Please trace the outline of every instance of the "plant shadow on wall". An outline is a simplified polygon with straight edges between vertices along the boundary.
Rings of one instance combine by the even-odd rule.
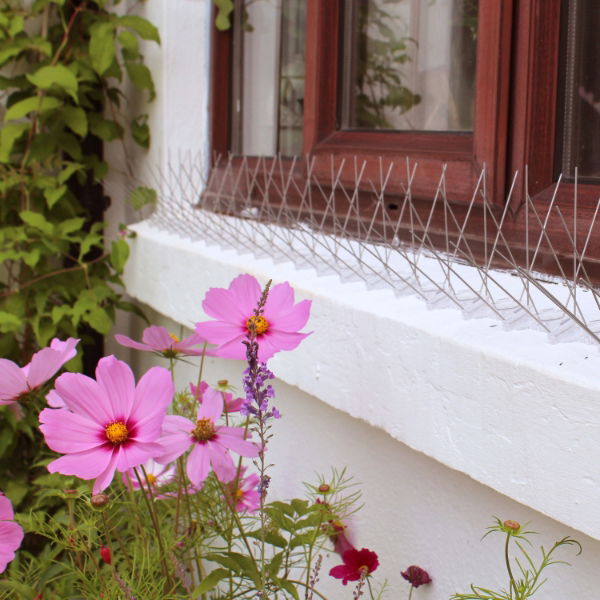
[[[125,78],[152,100],[155,94],[152,78],[140,51],[140,40],[159,43],[158,30],[145,19],[132,15],[120,16],[113,10],[118,1],[80,2],[75,0],[20,2],[4,2],[0,10],[0,83],[5,104],[0,132],[1,205],[0,210],[0,334],[0,355],[28,366],[19,373],[11,371],[14,379],[2,385],[18,390],[23,402],[38,408],[42,406],[35,392],[59,367],[55,359],[51,370],[35,370],[45,361],[31,358],[53,338],[79,338],[87,351],[72,358],[68,368],[77,369],[84,363],[90,373],[99,356],[95,347],[110,330],[117,308],[138,310],[120,298],[121,274],[129,252],[125,234],[105,250],[102,218],[108,199],[103,195],[102,181],[110,169],[102,154],[102,143],[130,137],[143,148],[149,148],[150,136],[145,114],[128,120],[122,110],[129,102],[118,87]],[[33,410],[22,410],[13,404],[2,410],[0,429],[0,485],[16,506],[48,510],[56,500],[38,495],[41,470],[28,468],[38,460],[41,443]],[[138,205],[153,198],[154,191],[141,187],[132,194]],[[0,401],[4,404],[11,392],[0,391]],[[63,352],[58,339],[52,346],[57,353]]]
[[[94,379],[79,373],[61,373],[48,393],[47,381],[76,353],[77,339],[53,340],[50,346],[37,352],[26,370],[7,360],[0,361],[3,402],[36,418],[48,449],[41,460],[49,473],[41,479],[42,496],[57,499],[62,505],[52,516],[42,509],[14,512],[8,499],[0,493],[0,571],[8,570],[0,582],[0,598],[77,600],[81,598],[215,600],[253,599],[328,600],[322,588],[324,558],[331,553],[339,555],[327,576],[342,580],[334,598],[398,598],[397,583],[406,580],[403,596],[412,600],[418,587],[435,584],[427,570],[413,564],[397,575],[397,582],[376,581],[380,560],[375,551],[355,545],[348,518],[360,507],[360,492],[345,471],[332,469],[331,474],[305,485],[305,498],[270,500],[271,467],[270,442],[282,417],[275,405],[274,375],[267,365],[274,353],[295,350],[311,332],[302,332],[309,318],[311,301],[295,302],[294,292],[288,282],[262,288],[254,277],[242,273],[225,288],[209,288],[202,305],[210,319],[196,324],[195,332],[182,340],[158,325],[146,328],[141,342],[119,334],[116,341],[125,346],[158,355],[169,367],[153,366],[136,382],[130,366],[110,355],[99,360]],[[563,545],[580,545],[569,537],[555,543],[537,568],[523,547],[530,533],[513,521],[499,522],[488,529],[506,534],[505,561],[509,576],[509,588],[496,593],[473,585],[473,594],[456,594],[453,600],[526,600],[540,588],[543,569],[556,562],[552,553]],[[205,356],[246,361],[240,398],[226,379],[211,384],[203,379]],[[176,361],[197,361],[198,377],[176,393],[174,376]],[[24,533],[43,537],[51,542],[36,554],[20,547]],[[515,541],[522,555],[509,558],[509,544]],[[31,396],[43,402],[44,395],[48,404],[39,414]]]

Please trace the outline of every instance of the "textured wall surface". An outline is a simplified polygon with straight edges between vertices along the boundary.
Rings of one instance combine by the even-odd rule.
[[[351,524],[355,544],[375,549],[380,554],[382,575],[390,579],[394,598],[402,598],[408,587],[399,579],[399,570],[415,562],[430,570],[436,584],[419,590],[414,598],[445,600],[453,591],[465,591],[472,580],[490,587],[503,580],[500,539],[479,540],[492,515],[529,522],[545,545],[568,534],[584,543],[584,555],[572,559],[573,567],[555,566],[549,573],[551,581],[536,598],[543,600],[594,600],[599,597],[600,523],[600,356],[596,348],[576,343],[550,345],[545,336],[535,331],[505,331],[491,319],[463,320],[459,312],[448,309],[429,311],[416,297],[397,298],[389,291],[367,291],[362,284],[343,284],[335,277],[318,277],[314,272],[192,243],[139,224],[126,274],[129,293],[155,310],[158,323],[189,327],[202,318],[201,299],[210,286],[225,286],[239,272],[250,272],[262,280],[291,281],[299,298],[313,299],[312,334],[296,352],[277,355],[270,365],[280,379],[278,404],[284,414],[270,452],[274,466],[273,495],[301,494],[301,482],[332,466],[348,468],[362,484],[366,507]],[[154,148],[148,155],[136,155],[137,174],[163,173],[178,152],[207,153],[207,129],[209,0],[180,0],[145,4],[148,15],[161,29],[162,48],[147,49],[156,79],[158,99],[149,109]],[[243,364],[209,361],[207,379],[239,381]],[[125,172],[112,178],[109,188],[116,198],[124,197],[132,184]],[[331,581],[329,598],[349,598],[351,591]],[[113,228],[129,215],[115,205],[111,214]],[[180,371],[178,385],[183,388],[196,374]],[[149,366],[151,357],[135,355],[140,371]],[[118,162],[121,149],[110,145],[107,151]]]

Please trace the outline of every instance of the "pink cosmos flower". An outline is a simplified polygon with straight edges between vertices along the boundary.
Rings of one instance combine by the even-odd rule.
[[[96,479],[92,493],[97,494],[109,485],[113,478],[115,470],[122,472],[139,465],[163,450],[157,443],[167,408],[173,397],[174,389],[168,370],[160,367],[153,367],[142,377],[136,387],[133,374],[128,365],[112,356],[101,358],[96,369],[96,380],[81,374],[65,373],[56,380],[56,391],[66,407],[56,409],[46,408],[40,414],[41,429],[49,448],[64,455],[48,464],[48,471],[77,476],[85,480]]]
[[[278,284],[271,288],[262,315],[258,317],[254,316],[254,312],[263,291],[256,278],[244,273],[232,281],[228,289],[218,288],[209,289],[202,304],[204,311],[215,320],[197,323],[195,331],[211,343],[218,344],[215,354],[225,358],[246,359],[246,346],[241,342],[247,338],[249,324],[254,323],[259,346],[258,357],[259,361],[264,362],[280,350],[291,350],[297,347],[302,340],[310,334],[298,333],[305,325],[309,316],[311,301],[307,300],[294,304],[294,291],[288,283]]]
[[[181,340],[173,334],[169,333],[165,327],[152,325],[148,327],[143,331],[142,338],[143,342],[138,342],[122,334],[116,334],[115,338],[118,343],[124,346],[140,350],[156,352],[168,358],[172,358],[178,355],[201,356],[203,353],[208,356],[213,356],[212,351],[207,350],[203,350],[202,346],[207,343],[205,339],[196,333]],[[193,346],[200,346],[200,348],[193,348]]]
[[[49,346],[35,353],[32,357],[31,362],[21,368],[10,360],[0,358],[0,404],[9,404],[17,401],[21,395],[25,394],[39,387],[45,383],[67,362],[76,355],[75,348],[80,339],[70,338],[64,342],[55,337]]]
[[[157,489],[174,481],[176,474],[176,470],[175,465],[164,465],[157,462],[153,459],[149,459],[143,465],[149,482],[153,490]],[[140,486],[134,471],[131,469],[122,474],[122,481],[133,490],[139,490]],[[147,487],[145,479],[141,470],[138,470],[144,489]]]
[[[224,403],[224,409],[225,413],[238,412],[245,402],[244,398],[233,398],[233,394],[231,393],[218,390],[223,395]],[[201,404],[203,400],[203,394],[209,387],[208,383],[202,381],[198,387],[190,382],[190,390],[195,399]]]
[[[260,480],[257,474],[253,473],[244,478],[245,470],[244,466],[240,471],[237,487],[234,480],[227,484],[227,495],[235,504],[236,511],[241,512],[254,512],[260,507],[260,497],[258,487]]]
[[[224,402],[221,393],[209,387],[203,394],[203,401],[198,408],[197,419],[195,423],[181,416],[169,415],[165,418],[162,435],[160,442],[164,449],[163,453],[154,457],[158,462],[165,463],[171,462],[181,455],[191,446],[194,446],[187,460],[186,471],[189,479],[195,487],[200,488],[208,475],[211,466],[220,481],[229,482],[235,477],[237,469],[228,451],[229,449],[243,456],[256,457],[259,453],[256,445],[244,439],[245,433],[243,428],[220,426],[216,424],[223,411]]]
[[[14,514],[11,502],[0,491],[0,573],[4,571],[9,563],[14,559],[16,550],[20,547],[24,534],[21,526],[14,522]]]

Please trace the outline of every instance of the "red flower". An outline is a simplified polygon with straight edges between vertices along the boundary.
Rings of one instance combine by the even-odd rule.
[[[415,565],[411,565],[403,572],[401,572],[402,577],[409,582],[413,586],[417,588],[422,585],[426,584],[431,583],[432,580],[428,573],[423,569]]]
[[[348,581],[356,581],[364,577],[369,575],[376,570],[379,565],[377,554],[365,548],[358,550],[353,548],[343,552],[342,559],[344,564],[333,567],[330,571],[329,575],[342,580],[342,584],[346,585]]]
[[[112,561],[111,553],[110,548],[109,548],[105,546],[101,546],[100,549],[100,554],[102,559],[106,564],[110,565]]]

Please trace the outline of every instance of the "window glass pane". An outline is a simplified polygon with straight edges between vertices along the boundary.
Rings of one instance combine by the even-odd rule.
[[[236,14],[234,24],[234,92],[233,149],[235,153],[250,155],[294,155],[302,153],[302,131],[304,79],[305,0],[247,0],[236,4]]]
[[[477,0],[355,0],[345,2],[344,29],[345,55],[349,57],[343,69],[342,121],[345,128],[440,131],[470,131],[473,127],[473,118],[477,17]]]
[[[562,159],[561,170],[566,177],[574,177],[577,166],[578,177],[600,179],[600,3],[596,0],[570,0],[567,4],[566,16],[563,20],[567,30],[563,38],[563,73],[563,109],[558,121],[562,124],[562,142],[558,152]]]

